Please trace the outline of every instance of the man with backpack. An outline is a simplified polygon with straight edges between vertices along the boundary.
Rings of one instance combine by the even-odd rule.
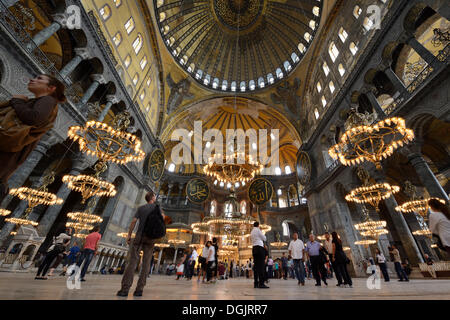
[[[165,236],[166,230],[164,220],[165,216],[161,211],[158,204],[155,203],[156,197],[155,192],[151,191],[146,194],[145,199],[148,203],[138,209],[130,225],[127,238],[127,242],[130,246],[129,253],[129,261],[123,276],[121,289],[117,292],[117,296],[128,297],[128,292],[132,285],[135,270],[140,259],[140,251],[143,250],[142,264],[138,282],[133,296],[142,296],[143,290],[146,283],[147,276],[150,270],[150,264],[153,252],[154,245],[157,240]],[[131,236],[135,227],[139,221],[135,238],[131,241]]]

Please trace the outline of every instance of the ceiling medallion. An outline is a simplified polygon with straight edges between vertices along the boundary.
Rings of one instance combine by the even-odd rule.
[[[214,0],[214,11],[216,15],[220,22],[227,27],[233,30],[237,30],[242,31],[252,26],[261,15],[264,6],[267,1],[261,0]]]

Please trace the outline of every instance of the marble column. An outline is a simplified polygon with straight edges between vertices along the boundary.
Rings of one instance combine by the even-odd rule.
[[[88,50],[85,48],[76,48],[74,49],[75,55],[75,57],[60,70],[60,75],[64,78],[68,77],[83,60],[89,59],[90,56]]]
[[[156,268],[156,274],[159,274],[159,271],[161,263],[162,256],[164,248],[160,248],[160,250],[158,258],[158,262]]]
[[[108,95],[106,96],[107,102],[100,115],[98,119],[98,121],[102,122],[105,118],[109,111],[113,105],[119,102],[115,96],[113,95]]]
[[[435,69],[441,65],[442,63],[425,47],[412,35],[407,35],[410,37],[407,39],[407,43],[417,52],[417,54],[421,57],[430,65]]]
[[[413,265],[423,262],[422,256],[413,236],[405,219],[403,215],[395,210],[398,205],[396,201],[394,195],[384,200],[385,205],[394,225],[397,232],[400,237],[402,243],[408,257],[409,262]],[[384,174],[377,170],[372,170],[372,176],[376,181],[378,183],[382,183],[386,182],[386,178]]]
[[[8,181],[9,188],[15,188],[23,186],[23,185],[34,169],[39,162],[51,147],[53,145],[58,142],[57,139],[51,138],[48,133],[37,145],[33,151],[30,154],[26,160],[15,172]],[[10,202],[14,198],[9,195],[1,202],[1,207],[5,208]]]
[[[291,202],[289,201],[291,201],[289,193],[289,187],[287,187],[286,190],[286,197],[289,209],[291,206]]]
[[[46,236],[48,233],[63,207],[64,203],[63,204],[49,207],[44,214],[37,229],[38,233],[42,236]],[[72,168],[68,175],[78,175],[87,167],[84,156],[81,154],[77,154],[73,161]],[[57,197],[63,199],[65,202],[72,190],[68,188],[66,184],[63,183],[57,193]]]
[[[175,247],[175,252],[173,262],[174,264],[176,261],[178,249],[178,247]]]
[[[419,142],[407,148],[410,152],[407,156],[409,161],[414,168],[417,174],[423,185],[427,190],[431,197],[437,197],[446,200],[448,203],[449,199],[447,194],[444,190],[434,174],[423,157],[421,153],[421,143]]]
[[[169,200],[172,189],[174,185],[173,184],[169,184],[168,187],[167,198],[166,196],[165,203],[168,204],[169,202]]]
[[[55,14],[53,17],[54,22],[49,26],[39,32],[33,37],[33,41],[36,46],[39,47],[55,34],[58,31],[63,27],[65,26],[66,16],[65,14]],[[30,51],[34,48],[33,44],[30,44],[27,46]]]
[[[278,190],[281,188],[277,187],[279,188],[275,188],[275,193],[277,205],[277,208],[280,208],[280,204]]]
[[[180,205],[182,198],[183,191],[185,187],[186,184],[182,184],[184,183],[180,184],[179,185],[179,190],[177,202],[177,206],[181,206]]]
[[[82,106],[88,103],[88,102],[91,98],[100,85],[106,83],[104,76],[99,74],[95,74],[91,76],[93,81],[89,88],[88,88],[81,99],[79,103],[80,106]]]
[[[365,93],[368,98],[370,103],[376,112],[378,116],[379,120],[380,119],[384,118],[385,114],[375,95],[372,90],[367,90]]]

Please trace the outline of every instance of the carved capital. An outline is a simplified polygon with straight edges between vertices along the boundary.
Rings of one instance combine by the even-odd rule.
[[[92,75],[91,76],[92,80],[97,82],[101,84],[105,84],[106,82],[106,80],[102,74],[94,74]]]
[[[89,51],[88,52],[87,48],[75,48],[74,50],[75,54],[79,56],[84,60],[86,60],[90,58],[91,57]]]
[[[113,104],[117,104],[119,101],[116,97],[115,95],[106,95],[106,100],[107,102],[111,102]]]

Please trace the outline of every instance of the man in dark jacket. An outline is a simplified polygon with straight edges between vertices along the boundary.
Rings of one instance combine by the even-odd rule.
[[[145,197],[147,204],[138,209],[130,225],[127,238],[127,242],[130,246],[129,253],[129,263],[128,263],[123,276],[121,289],[116,294],[124,297],[128,296],[128,292],[132,285],[135,270],[140,259],[140,252],[143,251],[142,265],[134,296],[142,296],[143,289],[146,283],[146,280],[150,270],[150,264],[153,252],[153,247],[157,240],[157,239],[148,239],[143,232],[146,220],[150,214],[159,214],[159,212],[156,208],[156,194],[150,190]],[[131,241],[131,236],[135,227],[137,222],[139,222],[135,238]],[[163,219],[166,217],[161,213]]]

